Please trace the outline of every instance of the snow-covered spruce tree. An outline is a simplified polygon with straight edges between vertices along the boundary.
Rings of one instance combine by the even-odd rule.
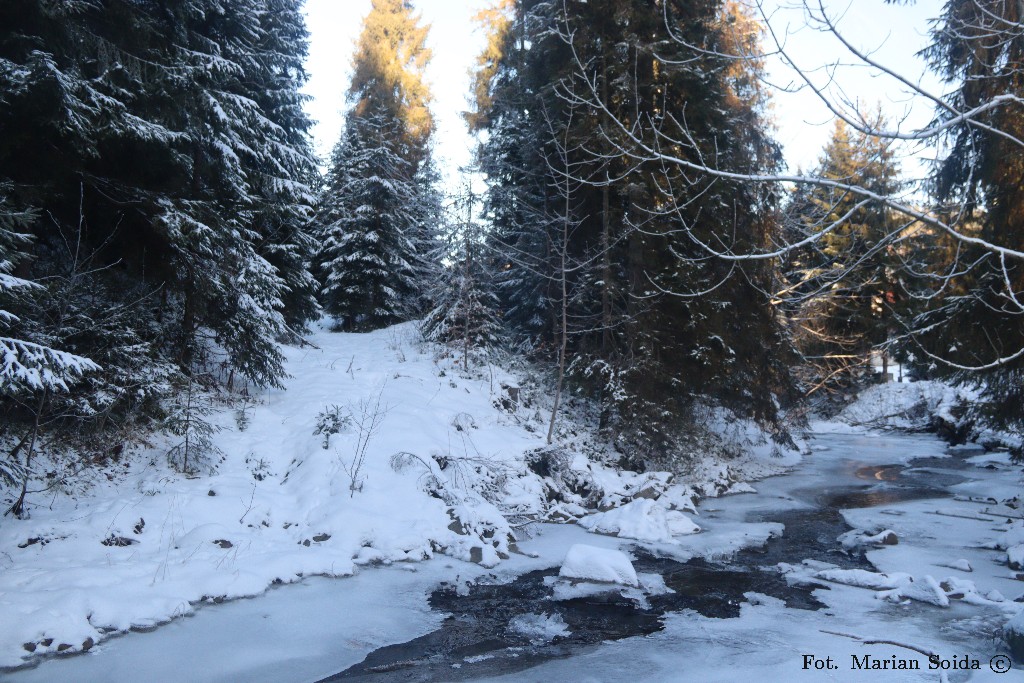
[[[441,271],[433,289],[434,306],[423,322],[421,329],[425,338],[451,346],[462,354],[463,369],[468,371],[471,355],[478,351],[485,351],[498,343],[501,325],[498,316],[499,302],[493,290],[494,275],[491,260],[485,246],[486,232],[474,215],[476,200],[471,191],[467,190],[452,207],[455,216],[448,229],[439,237],[442,244],[434,261],[448,263]],[[458,213],[465,213],[459,220]]]
[[[319,175],[309,141],[311,122],[302,107],[308,97],[298,91],[307,79],[304,64],[308,51],[308,34],[301,11],[302,0],[265,0],[265,9],[258,17],[262,31],[259,40],[254,41],[256,59],[252,62],[254,74],[260,78],[259,84],[252,86],[252,98],[271,122],[279,127],[280,140],[268,140],[273,146],[255,158],[258,173],[251,174],[257,202],[252,222],[260,236],[258,251],[276,270],[283,284],[281,299],[283,317],[291,332],[299,332],[318,314],[317,293],[319,286],[307,266],[315,250],[315,242],[309,228],[316,199],[312,187]]]
[[[414,245],[409,235],[416,225],[413,208],[416,198],[416,189],[408,171],[408,162],[396,148],[400,143],[400,126],[395,120],[380,116],[367,119],[350,119],[342,141],[335,149],[326,192],[319,217],[321,236],[317,267],[323,285],[321,299],[324,309],[337,320],[339,328],[350,332],[377,329],[405,319],[405,303],[413,293],[416,282],[414,263],[415,255]]]
[[[740,172],[768,172],[780,163],[779,150],[766,133],[763,92],[758,89],[758,63],[722,57],[744,40],[757,40],[748,18],[735,4],[712,0],[658,3],[593,0],[584,4],[523,0],[497,3],[493,34],[503,47],[488,44],[476,90],[482,104],[472,116],[488,133],[479,161],[491,185],[487,206],[509,265],[502,273],[510,287],[499,288],[505,321],[519,333],[535,337],[539,351],[557,349],[559,301],[570,296],[568,318],[575,321],[567,356],[578,386],[589,388],[603,402],[603,426],[639,459],[669,457],[678,452],[676,435],[694,426],[693,409],[712,403],[775,428],[780,404],[791,388],[787,364],[792,351],[781,321],[763,293],[772,289],[775,272],[765,264],[737,264],[711,258],[698,244],[764,245],[770,243],[775,226],[775,195],[752,184],[722,182],[708,176],[666,175],[660,162],[631,152],[631,136],[654,137],[683,121],[691,127],[671,152],[695,159],[715,158],[721,166]],[[558,219],[575,222],[564,259],[571,271],[563,298],[559,288]],[[667,16],[679,42],[661,40]],[[566,194],[561,175],[569,172],[577,182]]]
[[[1024,166],[1021,162],[1024,131],[1024,8],[1021,3],[990,0],[948,0],[932,30],[932,43],[924,54],[949,87],[945,100],[935,108],[934,130],[942,132],[941,157],[934,164],[931,189],[938,206],[936,211],[975,243],[938,235],[947,257],[936,259],[930,269],[932,284],[926,309],[911,328],[919,331],[911,348],[927,373],[982,388],[982,399],[975,408],[977,418],[1018,429],[1024,422],[1024,327],[1021,323],[1024,270],[1019,254],[1024,250]],[[959,112],[979,112],[960,120]],[[986,245],[998,245],[1005,253]]]
[[[799,302],[791,313],[795,329],[794,338],[803,357],[804,390],[810,393],[840,391],[872,380],[869,363],[871,351],[884,344],[897,329],[897,301],[905,298],[897,281],[901,263],[887,237],[901,229],[896,216],[884,206],[874,205],[857,206],[860,200],[849,193],[821,187],[802,189],[785,212],[804,239],[828,228],[829,232],[814,243],[813,249],[801,255],[791,277],[789,298]],[[887,141],[856,133],[840,120],[836,124],[815,172],[816,177],[855,184],[885,197],[899,191],[898,170]]]
[[[104,246],[97,265],[113,263],[162,290],[160,317],[177,319],[176,354],[187,365],[197,346],[216,344],[224,364],[259,385],[277,382],[283,371],[274,339],[283,332],[284,297],[309,285],[298,254],[307,240],[293,228],[308,214],[310,155],[298,90],[304,79],[300,66],[306,42],[293,3],[240,0],[227,12],[214,0],[191,0],[169,6],[150,2],[121,4],[62,2],[5,4],[0,49],[3,59],[4,129],[19,131],[0,148],[0,176],[13,180],[18,199],[69,225],[77,218],[81,182],[89,228],[85,243]],[[34,224],[37,235],[52,229],[48,220]]]
[[[97,369],[96,363],[82,357],[52,348],[33,336],[27,328],[30,322],[22,319],[15,311],[21,312],[31,300],[43,290],[42,286],[13,274],[28,256],[25,252],[31,242],[31,237],[26,231],[35,216],[33,212],[15,209],[8,204],[5,186],[0,185],[0,396],[9,396],[25,392],[42,391],[67,391],[70,383],[80,378],[85,372]]]
[[[359,119],[374,116],[390,116],[401,123],[400,136],[404,157],[409,161],[412,172],[417,172],[430,154],[429,142],[434,130],[434,121],[429,107],[431,96],[425,77],[425,70],[432,56],[426,45],[429,27],[421,25],[410,0],[372,0],[370,13],[365,17],[353,60],[353,74],[348,93],[348,99],[352,106],[352,115]]]
[[[191,143],[187,153],[191,187],[185,202],[172,202],[161,217],[171,234],[185,241],[172,240],[182,261],[182,320],[185,362],[197,357],[188,341],[221,349],[223,363],[257,385],[277,384],[284,372],[275,339],[286,332],[283,297],[291,291],[301,292],[302,283],[294,278],[297,259],[292,257],[292,291],[283,274],[261,255],[260,249],[286,254],[288,248],[303,249],[293,224],[302,217],[311,157],[304,129],[309,123],[295,111],[304,77],[299,67],[306,40],[299,29],[289,39],[268,37],[268,30],[282,28],[266,21],[270,11],[279,23],[287,18],[281,7],[270,7],[265,0],[247,0],[233,4],[230,12],[224,12],[218,3],[195,0],[181,8],[175,39],[179,62],[192,68],[193,78],[181,100],[179,125],[188,130]],[[293,221],[283,229],[281,221]]]
[[[21,486],[21,493],[9,510],[17,516],[23,514],[25,497],[34,454],[43,424],[45,410],[54,394],[66,394],[83,375],[100,369],[93,361],[66,351],[53,348],[48,338],[33,327],[31,318],[24,317],[36,299],[46,291],[43,287],[13,274],[27,257],[24,251],[32,239],[25,231],[35,217],[31,211],[13,209],[8,203],[6,188],[0,184],[0,414],[5,418],[0,429],[0,438],[5,447],[0,452],[0,487]]]
[[[340,328],[347,330],[370,330],[420,315],[424,310],[425,248],[441,210],[429,145],[434,123],[428,106],[430,97],[423,73],[431,54],[425,46],[427,31],[405,0],[373,0],[370,12],[364,20],[353,63],[353,77],[347,95],[350,105],[341,139],[335,148],[316,219],[319,247],[314,261],[321,284],[321,301],[326,311],[335,317]]]
[[[412,258],[413,279],[412,292],[405,302],[405,313],[408,318],[423,318],[434,306],[433,294],[440,269],[444,266],[437,259],[437,238],[445,219],[444,194],[441,184],[441,175],[432,158],[428,156],[421,164],[413,179],[414,201],[410,206],[412,223],[408,236],[413,249]]]
[[[218,1],[108,3],[61,1],[0,3],[0,183],[4,185],[5,217],[18,216],[16,233],[29,237],[16,245],[27,258],[5,258],[21,281],[46,282],[47,288],[5,287],[5,306],[20,318],[0,336],[32,343],[34,334],[54,342],[38,348],[21,344],[22,355],[5,354],[5,363],[43,361],[41,377],[58,381],[56,349],[91,359],[103,367],[61,393],[51,390],[43,408],[5,392],[2,402],[5,444],[14,449],[39,415],[60,410],[61,420],[47,420],[46,446],[72,443],[76,434],[95,444],[110,443],[93,430],[105,429],[111,439],[163,414],[157,395],[166,396],[171,384],[200,370],[264,385],[278,383],[284,372],[276,340],[315,312],[306,264],[310,238],[301,229],[310,214],[312,159],[299,92],[306,39],[297,0],[238,0],[226,11]]]
[[[556,290],[551,276],[557,265],[550,246],[556,239],[555,219],[547,213],[552,178],[543,153],[547,129],[539,93],[550,89],[550,73],[532,43],[536,22],[524,1],[496,0],[491,8],[479,15],[488,38],[485,48],[477,60],[472,106],[466,117],[472,132],[486,132],[485,142],[477,149],[477,162],[488,183],[482,211],[491,224],[487,239],[495,262],[495,291],[500,301],[502,320],[515,341],[533,349],[549,347],[556,316]]]
[[[21,333],[52,346],[88,356],[98,365],[64,388],[23,391],[8,395],[0,407],[0,416],[11,432],[15,445],[23,442],[24,478],[21,483],[24,492],[33,473],[33,456],[38,452],[48,454],[46,488],[73,487],[77,475],[90,465],[118,459],[126,444],[136,443],[164,412],[164,403],[173,393],[180,374],[175,365],[161,355],[159,346],[142,335],[159,328],[150,306],[155,294],[126,278],[99,277],[84,258],[75,269],[67,270],[63,259],[54,259],[49,266],[37,264],[36,269],[45,273],[42,286],[20,300]],[[21,515],[23,494],[11,509]],[[53,252],[43,251],[40,260],[51,258]]]

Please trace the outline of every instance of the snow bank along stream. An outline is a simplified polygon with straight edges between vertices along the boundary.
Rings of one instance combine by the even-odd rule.
[[[1009,616],[1020,612],[1024,582],[1008,565],[1007,540],[1014,535],[1021,509],[998,504],[1019,493],[1019,470],[999,454],[946,456],[943,445],[931,437],[860,434],[818,434],[814,453],[790,474],[758,482],[756,493],[704,500],[695,519],[701,534],[643,541],[587,531],[576,525],[538,525],[509,560],[492,569],[444,557],[416,564],[358,572],[352,579],[310,581],[273,590],[264,597],[217,606],[153,631],[108,640],[84,656],[54,659],[8,676],[14,682],[138,680],[140,670],[152,681],[316,681],[554,680],[733,681],[755,674],[766,680],[880,680],[880,671],[854,667],[854,662],[899,662],[920,667],[888,674],[891,680],[1012,680],[1021,670],[1000,674],[990,664],[1006,652],[998,632]],[[924,651],[936,654],[941,668],[933,670]],[[814,668],[818,662],[836,665],[836,670]],[[622,566],[624,552],[634,574]]]

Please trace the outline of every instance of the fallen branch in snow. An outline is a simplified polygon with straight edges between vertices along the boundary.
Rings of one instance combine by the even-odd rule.
[[[885,639],[866,639],[857,635],[822,629],[818,631],[823,633],[843,637],[858,641],[865,645],[889,645],[906,649],[917,652],[929,658],[942,658],[939,654],[933,651],[911,644]],[[948,676],[944,671],[940,671],[939,680],[943,683],[948,683]]]
[[[969,502],[989,504],[998,504],[999,501],[992,497],[959,495],[953,496],[953,500],[961,502]]]
[[[898,418],[906,417],[909,409],[905,409],[891,414],[874,417],[868,420],[861,421],[845,420],[846,424],[855,427],[866,427],[879,428],[888,431],[895,431],[898,429],[888,425],[889,421]]]
[[[978,515],[974,515],[967,513],[962,514],[957,512],[944,511],[940,510],[936,510],[934,511],[924,511],[928,514],[966,519],[970,520],[988,522],[996,522],[997,520],[990,517],[985,517]]]
[[[294,341],[298,344],[300,348],[311,347],[317,350],[323,350],[318,346],[304,337],[292,328],[286,325],[285,328],[288,333],[292,335]]]

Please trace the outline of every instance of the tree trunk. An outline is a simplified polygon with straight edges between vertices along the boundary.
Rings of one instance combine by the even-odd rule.
[[[613,341],[611,333],[612,323],[612,306],[611,283],[612,277],[611,252],[610,183],[607,160],[605,163],[606,181],[602,188],[602,226],[601,239],[602,261],[602,286],[601,290],[602,304],[602,339],[601,344],[602,356],[607,360],[612,348]],[[608,105],[607,62],[602,60],[602,96],[605,104]]]
[[[467,296],[471,290],[470,280],[472,271],[472,251],[470,225],[472,220],[472,194],[469,194],[467,205],[467,219],[464,237],[465,263],[463,290],[462,296]],[[470,345],[472,307],[469,301],[462,301],[465,319],[463,344],[464,348],[464,356],[463,361],[464,371],[468,373],[468,360]]]
[[[13,514],[15,517],[22,518],[24,514],[24,509],[28,483],[31,475],[31,463],[42,420],[42,416],[45,408],[48,397],[48,390],[44,389],[37,407],[25,457],[25,472],[19,497],[9,509],[8,513]]]
[[[571,202],[570,179],[566,174],[565,201],[565,212],[563,222],[560,256],[561,315],[560,345],[559,349],[557,381],[553,407],[547,437],[547,445],[552,443],[555,424],[563,388],[567,345],[567,317],[568,303],[567,294],[568,290],[567,281],[567,252],[569,237],[569,230],[571,211]]]
[[[567,289],[565,263],[565,254],[563,250],[561,261],[561,281],[562,295],[561,318],[561,335],[559,353],[557,381],[553,407],[547,437],[547,444],[551,445],[557,415],[560,405],[561,394],[563,389],[567,343]],[[563,247],[567,246],[567,240],[563,239]],[[566,224],[565,231],[569,230]]]

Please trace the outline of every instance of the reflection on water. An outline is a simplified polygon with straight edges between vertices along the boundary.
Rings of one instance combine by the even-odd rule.
[[[847,489],[831,493],[823,493],[818,499],[824,506],[839,509],[869,508],[916,500],[947,497],[948,494],[936,489],[911,487],[887,488],[864,487],[860,490],[851,490]]]
[[[948,497],[947,487],[965,481],[963,476],[946,470],[955,468],[956,464],[942,458],[914,459],[912,465],[889,464],[877,465],[866,465],[855,462],[850,463],[849,470],[856,480],[879,482],[875,485],[826,489],[818,489],[811,498],[824,508],[847,509],[876,507],[923,499]]]
[[[872,465],[858,468],[854,474],[856,478],[861,479],[884,481],[895,481],[900,479],[904,467],[900,465]]]

